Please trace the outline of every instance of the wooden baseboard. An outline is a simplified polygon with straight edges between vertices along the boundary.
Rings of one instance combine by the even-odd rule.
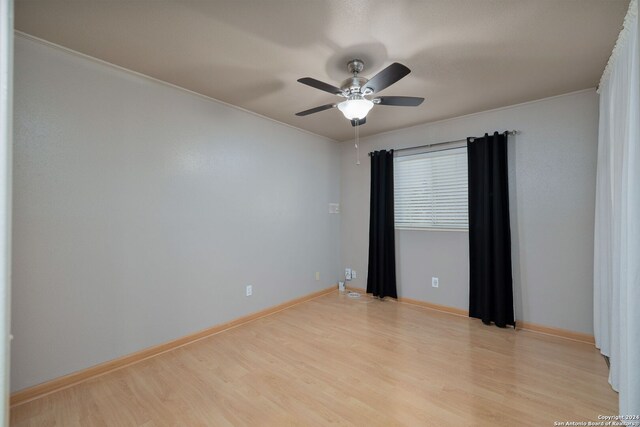
[[[437,304],[403,297],[399,297],[397,302],[408,304],[415,305],[433,310],[439,311],[460,316],[468,317],[468,311],[466,310],[454,307]]]
[[[330,287],[283,303],[206,329],[183,337],[102,363],[40,384],[13,393],[10,398],[11,407],[25,403],[96,377],[150,358],[235,327],[273,314],[299,304],[338,290],[336,285]]]
[[[404,297],[399,297],[397,300],[398,302],[407,304],[414,305],[433,310],[444,312],[455,315],[467,317],[469,312],[466,310],[453,307],[428,302]],[[348,290],[354,291],[366,294],[366,290],[361,288],[352,287],[348,287]]]
[[[573,331],[554,327],[550,327],[529,322],[517,321],[516,324],[516,329],[530,331],[554,336],[595,345],[595,340],[593,335]]]
[[[577,332],[560,328],[546,326],[524,321],[518,320],[516,329],[540,333],[591,344],[595,344],[595,340],[593,335]],[[414,305],[446,313],[467,317],[468,315],[468,310],[417,300],[411,298],[399,297],[397,302]],[[349,287],[350,290],[366,293],[366,289]]]

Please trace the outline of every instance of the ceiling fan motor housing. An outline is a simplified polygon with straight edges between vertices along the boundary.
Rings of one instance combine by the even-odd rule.
[[[361,93],[361,88],[367,83],[368,79],[358,76],[364,69],[364,62],[359,59],[353,59],[347,63],[348,72],[352,73],[352,77],[348,78],[341,83],[341,89],[346,96],[356,93]]]
[[[355,75],[352,77],[348,78],[341,83],[341,90],[347,95],[354,93],[354,92],[359,93],[361,88],[368,82],[368,79]]]

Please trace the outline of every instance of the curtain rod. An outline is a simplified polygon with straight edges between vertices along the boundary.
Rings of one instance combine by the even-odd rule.
[[[449,141],[438,142],[429,144],[425,144],[417,146],[401,148],[397,149],[393,149],[394,152],[398,152],[422,148],[428,148],[435,145],[448,144],[450,143],[463,142],[467,141],[466,137],[465,139]],[[521,131],[515,130],[511,131],[505,131],[509,135],[516,135]],[[472,143],[477,137],[469,137]],[[367,154],[371,157],[371,152]]]

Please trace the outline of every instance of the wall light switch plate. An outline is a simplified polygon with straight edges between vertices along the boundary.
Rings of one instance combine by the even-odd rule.
[[[432,277],[432,287],[437,288],[439,287],[439,279],[436,277]]]
[[[352,277],[352,272],[351,268],[346,268],[345,271],[345,279],[348,281],[350,281]]]
[[[357,277],[356,270],[352,270],[351,273],[351,277],[352,279],[356,279]]]
[[[247,297],[252,296],[252,285],[247,285],[246,288],[246,295]]]
[[[317,272],[315,274],[315,280],[318,281],[320,280],[320,274],[321,273]]]

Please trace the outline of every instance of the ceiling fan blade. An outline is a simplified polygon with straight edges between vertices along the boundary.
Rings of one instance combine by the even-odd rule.
[[[393,63],[370,79],[364,86],[371,89],[374,92],[379,92],[390,86],[409,74],[412,71],[407,67],[399,63]]]
[[[353,127],[358,126],[360,126],[366,123],[366,117],[365,117],[361,119],[353,119],[352,118],[351,123]]]
[[[400,106],[419,106],[424,100],[424,98],[417,97],[397,96],[382,96],[384,97],[379,97],[373,100],[379,105]],[[378,100],[378,102],[375,101]]]
[[[331,109],[336,107],[336,104],[325,104],[327,105],[320,106],[300,112],[299,112],[294,115],[299,116],[304,116],[319,112],[326,110]]]
[[[309,77],[305,77],[297,80],[299,82],[320,90],[331,93],[337,95],[341,95],[343,91],[339,88],[324,82]]]

